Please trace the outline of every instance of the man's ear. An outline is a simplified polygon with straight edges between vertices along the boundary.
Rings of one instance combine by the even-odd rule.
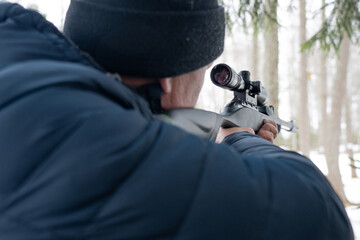
[[[172,84],[171,78],[161,78],[160,80],[160,84],[164,93],[169,93],[171,92]]]

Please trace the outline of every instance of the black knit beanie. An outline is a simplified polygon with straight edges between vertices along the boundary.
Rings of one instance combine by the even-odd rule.
[[[130,76],[147,77],[166,77],[175,76],[190,72],[208,64],[217,58],[223,51],[225,26],[224,11],[223,7],[219,6],[217,0],[72,0],[66,18],[64,32],[79,48],[87,52],[101,65],[108,71]]]

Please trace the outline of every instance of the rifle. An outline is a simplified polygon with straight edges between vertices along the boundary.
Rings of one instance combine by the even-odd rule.
[[[272,120],[277,124],[279,133],[281,129],[291,132],[297,132],[297,127],[293,120],[289,121],[285,121],[279,118],[275,115],[273,106],[264,105],[269,101],[267,90],[262,86],[260,81],[250,81],[250,71],[241,71],[239,74],[229,66],[225,64],[218,64],[211,69],[210,77],[212,82],[217,86],[234,92],[234,98],[221,110],[219,114],[213,112],[197,109],[189,108],[175,109],[167,111],[159,117],[163,119],[166,119],[173,124],[189,132],[204,138],[215,140],[220,127],[226,128],[237,127],[250,127],[257,133],[263,124],[263,120]]]

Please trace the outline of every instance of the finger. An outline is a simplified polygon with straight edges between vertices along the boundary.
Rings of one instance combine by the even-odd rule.
[[[265,139],[273,143],[273,142],[275,138],[275,134],[274,136],[273,132],[265,130],[260,130],[257,135],[260,137]]]
[[[265,119],[263,123],[265,123],[263,124],[267,123],[271,124],[276,127],[277,125],[275,121],[271,120],[267,120]]]
[[[269,131],[273,133],[275,138],[277,137],[278,133],[278,131],[276,123],[272,121],[274,123],[266,122],[266,124],[264,120],[264,124],[261,128],[261,130]]]
[[[271,120],[264,120],[263,124],[266,125],[264,124],[269,124],[273,126],[274,126],[278,133],[278,127],[275,121]]]
[[[269,123],[264,123],[262,127],[259,129],[262,129],[270,131],[275,133],[276,131],[277,133],[277,127]]]

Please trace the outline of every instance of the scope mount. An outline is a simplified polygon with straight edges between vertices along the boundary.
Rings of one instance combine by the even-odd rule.
[[[241,77],[245,84],[245,88],[241,91],[234,91],[234,97],[233,101],[243,104],[245,104],[249,106],[247,107],[257,108],[258,104],[257,97],[257,95],[261,93],[261,82],[259,81],[251,81],[250,78],[250,72],[245,70],[241,71],[240,71],[238,75],[241,76]]]

